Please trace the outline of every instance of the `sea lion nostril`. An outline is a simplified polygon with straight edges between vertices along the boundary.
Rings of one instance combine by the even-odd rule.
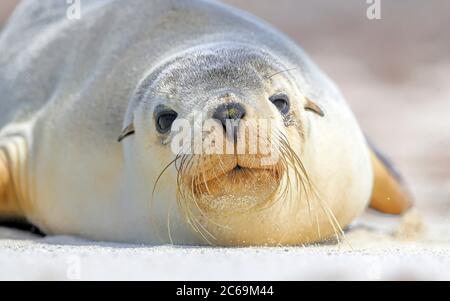
[[[230,125],[232,125],[236,126],[238,121],[244,118],[246,113],[245,109],[241,104],[237,103],[227,103],[219,106],[215,111],[213,115],[213,118],[219,120],[222,124],[225,130],[227,130],[227,121],[228,119]]]

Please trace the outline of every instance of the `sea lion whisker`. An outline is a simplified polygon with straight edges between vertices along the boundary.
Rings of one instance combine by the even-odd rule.
[[[202,224],[197,221],[196,215],[192,213],[191,209],[190,204],[194,204],[200,215],[206,218],[210,222],[215,225],[221,227],[225,227],[219,224],[206,215],[205,213],[199,206],[196,199],[195,193],[196,187],[201,183],[197,180],[203,177],[204,181],[207,186],[204,176],[204,172],[202,171],[200,176],[197,175],[192,177],[188,176],[189,171],[192,167],[194,163],[194,156],[185,156],[182,161],[180,165],[180,170],[178,174],[178,183],[179,191],[177,199],[180,207],[185,214],[186,218],[191,226],[192,226],[195,232],[199,233],[202,237],[208,244],[213,245],[213,243],[206,237],[204,233],[205,233],[209,236],[215,241],[215,236],[208,231]],[[189,190],[184,189],[187,185],[183,184],[184,180],[183,179],[184,177],[188,177],[191,179]]]
[[[152,210],[153,205],[154,207],[155,199],[155,194],[157,186],[164,173],[178,160],[179,156],[177,154],[175,158],[165,166],[159,174],[153,186],[150,202],[150,206],[149,210]],[[159,239],[162,241],[162,239],[158,232]],[[151,223],[154,224],[154,220],[152,218]]]
[[[267,77],[266,76],[266,80],[268,80],[280,74],[291,71],[298,69],[297,67],[294,67],[290,68],[283,70],[277,72]]]
[[[302,174],[304,174],[309,186],[311,188],[312,183],[307,173],[306,169],[300,159],[295,153],[290,146],[284,134],[280,132],[277,140],[281,140],[281,148],[286,149],[291,153],[297,164],[293,164],[296,166],[299,166],[302,172],[303,173],[299,173],[295,167],[294,171],[296,174],[296,184],[301,183],[302,189],[299,193],[305,192],[305,198],[307,205],[308,209],[308,213],[310,217],[311,224],[313,224],[312,210],[309,193],[309,190],[305,185]],[[320,226],[318,220],[317,211],[316,214],[316,221],[319,238],[321,235],[320,230]]]
[[[162,176],[168,169],[171,166],[177,161],[179,157],[178,158],[178,154],[171,162],[167,164],[159,174],[155,183],[153,187],[152,193],[152,197],[153,197],[156,189],[156,187]]]
[[[338,244],[340,244],[341,240],[340,240],[338,228],[341,232],[342,231],[338,223],[338,227],[336,227],[335,220],[332,218],[335,218],[333,213],[330,209],[328,205],[325,202],[326,206],[324,206],[322,201],[320,200],[319,199],[319,203],[327,217],[329,222],[333,229],[335,233],[336,241],[337,239]],[[342,232],[341,233],[342,235]]]
[[[171,245],[175,244],[173,242],[171,231],[170,222],[170,213],[172,208],[172,204],[171,204],[168,210],[167,217],[167,227],[169,239]]]
[[[187,222],[193,229],[195,232],[199,233],[200,231],[192,217],[192,215],[190,211],[189,206],[185,205],[182,200],[186,200],[187,198],[185,195],[186,192],[184,187],[186,186],[182,184],[183,177],[182,173],[185,165],[186,160],[191,160],[189,159],[185,156],[182,161],[180,165],[180,172],[178,173],[177,180],[177,202],[179,207],[184,214]],[[192,177],[191,182],[191,187],[193,184],[194,179]]]
[[[204,174],[204,170],[202,167],[202,170],[200,172],[203,179],[203,184],[205,187],[208,194],[211,194],[211,192],[209,188],[208,181],[206,179],[205,172]],[[201,183],[196,184],[198,185]]]
[[[340,233],[344,238],[345,240],[345,233],[342,228],[334,213],[331,208],[330,209],[328,205],[328,210],[329,210],[335,223],[338,228]],[[311,183],[312,191],[317,199],[322,200],[322,196],[321,198],[319,191],[318,193],[317,187],[313,184],[315,183]]]
[[[338,241],[339,244],[341,241],[339,235],[343,236],[345,240],[345,234],[333,211],[325,201],[323,201],[317,189],[313,183],[311,183],[312,191],[319,203],[319,204],[324,212],[327,216],[332,227],[333,227],[337,241]],[[325,203],[326,206],[322,205]]]
[[[259,205],[254,209],[260,211],[269,209],[273,207],[276,203],[285,199],[285,188],[281,189],[280,190],[280,186],[276,189],[263,200],[260,205]],[[281,168],[278,163],[277,165],[270,166],[270,170],[274,173],[274,170],[279,170],[276,174],[281,174]],[[280,198],[275,198],[276,194],[280,194]],[[281,158],[283,161],[283,155],[279,155],[278,158]],[[268,140],[265,140],[264,143],[268,143]],[[264,137],[259,137],[257,138],[261,139]]]
[[[186,207],[188,207],[188,212],[191,220],[195,226],[195,229],[197,229],[197,231],[208,244],[213,245],[214,245],[204,234],[201,229],[199,228],[202,228],[206,233],[208,235],[214,240],[215,240],[215,238],[197,219],[195,215],[192,215],[192,212],[189,205],[191,202],[189,202]],[[191,182],[191,199],[190,199],[196,206],[197,210],[199,210],[201,215],[203,213],[202,212],[200,208],[199,208],[195,198],[194,191],[194,187],[195,183],[194,182],[194,177]]]
[[[292,154],[293,150],[283,141],[280,147],[281,147],[285,153],[289,154],[287,157],[288,160],[286,161],[288,166],[288,181],[289,187],[292,187],[293,182],[292,182],[290,174],[293,170],[296,187],[298,187],[300,183],[300,185],[303,189],[299,191],[300,195],[301,199],[301,195],[304,191],[304,185],[303,175],[300,171],[299,173],[298,166],[300,165],[296,164],[296,163]]]
[[[209,217],[208,216],[200,207],[198,204],[196,196],[195,197],[194,192],[192,192],[192,200],[196,206],[197,210],[199,211],[201,215],[207,219],[207,221],[219,227],[224,228],[228,228],[224,225],[222,225],[218,223]],[[207,182],[205,178],[204,173],[202,173],[203,180],[204,182],[203,183],[205,186],[206,184],[207,191],[210,195],[211,193],[209,190]],[[194,182],[196,182],[195,186],[199,186],[203,184],[198,182],[200,181],[195,181],[194,179]],[[217,175],[218,174],[214,173],[215,177],[218,179]]]

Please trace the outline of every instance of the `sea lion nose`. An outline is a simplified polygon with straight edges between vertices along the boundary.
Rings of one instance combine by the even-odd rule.
[[[225,130],[227,130],[227,121],[232,125],[237,125],[240,120],[244,118],[246,113],[245,109],[241,104],[237,103],[226,103],[217,107],[213,115],[213,118],[220,121],[222,124]]]
[[[226,103],[217,107],[213,115],[213,118],[221,122],[225,131],[230,138],[234,138],[235,143],[237,139],[237,130],[240,120],[244,118],[246,114],[246,110],[241,104],[237,103]]]

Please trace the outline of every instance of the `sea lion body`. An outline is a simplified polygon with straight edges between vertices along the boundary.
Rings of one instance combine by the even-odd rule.
[[[203,84],[196,76],[201,67],[215,64],[214,58],[218,58],[217,69],[226,68],[227,60],[231,65],[264,62],[266,56],[277,58],[272,71],[291,69],[289,76],[301,90],[304,97],[313,100],[325,113],[325,117],[303,112],[303,117],[311,122],[302,129],[308,142],[297,146],[317,191],[326,203],[326,210],[315,204],[312,215],[298,186],[290,198],[296,199],[298,213],[278,202],[265,213],[255,213],[244,219],[233,217],[220,218],[222,223],[233,225],[232,230],[209,229],[222,245],[296,244],[317,241],[334,235],[336,224],[345,227],[367,207],[373,188],[373,172],[367,143],[353,115],[338,90],[309,59],[297,45],[280,33],[250,15],[213,1],[156,0],[106,1],[82,2],[81,20],[71,20],[66,17],[67,6],[64,1],[23,1],[0,37],[0,144],[3,150],[3,173],[13,189],[5,189],[3,216],[23,217],[48,234],[78,235],[89,239],[144,243],[161,243],[200,244],[210,242],[190,227],[177,206],[176,171],[173,167],[161,178],[154,192],[153,185],[158,179],[159,173],[173,158],[173,154],[163,151],[159,138],[136,131],[136,137],[129,137],[122,143],[117,142],[118,135],[134,118],[144,128],[154,124],[133,111],[138,94],[143,92],[142,85],[155,70],[162,74],[172,66],[176,69],[172,81],[166,79],[158,88],[173,85],[179,88],[178,114],[206,106],[187,97],[188,89]],[[258,106],[250,96],[243,101],[247,107]],[[201,88],[217,91],[216,81]],[[250,81],[248,72],[242,72],[242,81]],[[252,89],[258,89],[259,85],[244,84]],[[143,148],[149,155],[142,159]],[[333,213],[333,218],[326,214],[327,209]],[[254,58],[245,54],[254,51]],[[292,138],[292,143],[301,138]]]

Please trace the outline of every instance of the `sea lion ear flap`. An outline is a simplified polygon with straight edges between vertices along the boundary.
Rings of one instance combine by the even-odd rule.
[[[400,175],[396,171],[391,163],[379,152],[373,147],[369,147],[374,174],[374,185],[371,200],[370,207],[383,213],[390,214],[394,214],[398,215],[403,213],[412,206],[412,200],[406,188]]]
[[[136,133],[135,132],[134,124],[132,123],[126,127],[122,132],[118,139],[118,142],[122,142],[125,138]]]
[[[326,116],[325,115],[323,111],[317,104],[312,101],[307,97],[305,95],[305,101],[306,99],[305,107],[304,105],[305,110],[310,111],[317,114],[318,115],[322,117]]]

